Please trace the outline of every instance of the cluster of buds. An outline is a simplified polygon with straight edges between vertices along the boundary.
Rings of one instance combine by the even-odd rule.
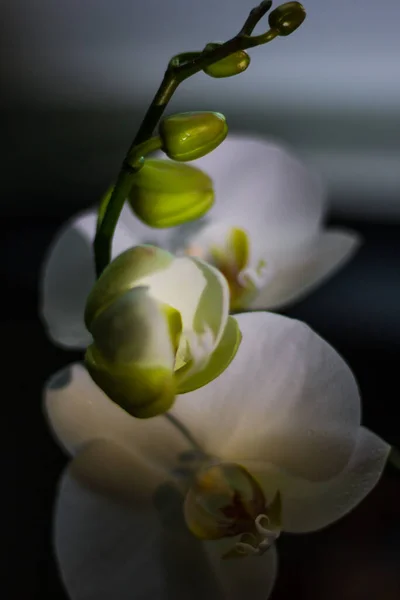
[[[155,159],[143,160],[134,176],[129,199],[130,206],[138,218],[151,227],[162,228],[177,226],[199,218],[208,212],[215,200],[211,178],[199,169],[184,163],[200,158],[215,149],[226,137],[228,130],[224,115],[213,112],[193,112],[173,115],[166,118],[161,122],[159,129],[158,145],[171,160]]]

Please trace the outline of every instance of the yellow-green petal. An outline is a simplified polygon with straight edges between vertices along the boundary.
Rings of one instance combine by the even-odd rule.
[[[85,364],[93,380],[106,394],[110,399],[134,417],[141,418],[150,418],[168,411],[174,402],[176,394],[176,386],[174,377],[170,369],[159,366],[142,366],[135,364],[119,366],[107,364],[92,344],[87,350],[85,357]]]
[[[160,303],[149,296],[146,287],[142,286],[131,289],[119,297],[109,306],[94,318],[91,329],[94,341],[87,351],[85,361],[89,372],[93,379],[112,401],[134,416],[141,418],[147,418],[166,411],[173,403],[176,393],[176,387],[173,371],[176,347],[178,343],[182,324],[178,311]]]
[[[227,368],[234,358],[236,354],[240,344],[242,336],[236,319],[230,316],[228,320],[220,342],[212,354],[206,366],[203,370],[196,372],[192,375],[185,376],[191,368],[191,363],[176,372],[177,384],[177,393],[183,394],[202,387],[217,377]]]
[[[166,319],[169,334],[174,354],[177,352],[179,345],[182,332],[182,320],[180,312],[171,306],[167,304],[160,304],[160,308]]]

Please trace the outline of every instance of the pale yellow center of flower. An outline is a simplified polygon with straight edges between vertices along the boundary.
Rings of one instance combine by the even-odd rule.
[[[264,276],[266,265],[265,259],[259,259],[256,264],[256,268],[251,269],[249,264],[250,258],[250,241],[247,233],[239,227],[232,227],[229,232],[223,245],[212,244],[206,250],[200,246],[196,245],[189,246],[186,250],[187,255],[203,259],[214,265],[224,276],[228,283],[230,291],[230,310],[238,310],[246,308],[257,293]]]
[[[205,540],[215,540],[230,537],[237,538],[233,543],[231,550],[225,554],[223,558],[257,555],[261,555],[269,549],[280,533],[281,511],[281,501],[279,492],[269,505],[260,486],[252,475],[243,466],[233,463],[214,463],[200,469],[195,475],[191,485],[186,495],[184,506],[184,516],[189,529],[197,538]]]

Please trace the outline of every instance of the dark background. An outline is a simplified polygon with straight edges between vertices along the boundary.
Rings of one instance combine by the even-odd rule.
[[[82,356],[57,349],[46,338],[38,316],[38,279],[44,254],[58,227],[75,212],[96,203],[115,173],[161,77],[167,55],[204,46],[205,42],[229,37],[238,29],[255,0],[203,0],[200,4],[183,0],[116,0],[54,1],[2,0],[0,24],[0,132],[0,233],[2,380],[2,548],[0,597],[9,600],[65,600],[51,549],[51,521],[57,482],[66,460],[50,436],[42,414],[41,397],[44,382],[56,370]],[[400,445],[399,392],[400,322],[400,91],[398,71],[400,5],[397,0],[337,0],[333,3],[304,0],[309,16],[301,30],[292,37],[252,51],[252,66],[242,77],[222,82],[200,76],[180,89],[171,110],[222,110],[232,130],[269,135],[291,144],[300,155],[320,170],[327,182],[331,201],[330,223],[354,229],[363,235],[365,242],[352,262],[305,300],[286,312],[307,322],[342,354],[356,375],[363,399],[364,423],[392,444]],[[378,486],[355,511],[327,530],[306,536],[284,536],[279,542],[280,572],[272,600],[400,600],[400,472],[389,466]]]

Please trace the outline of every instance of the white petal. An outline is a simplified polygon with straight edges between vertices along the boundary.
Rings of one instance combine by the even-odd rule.
[[[189,223],[184,224],[178,227],[171,229],[171,234],[167,246],[169,251],[177,255],[185,255],[185,249],[191,244],[191,240],[207,225],[208,219],[206,216]]]
[[[180,454],[188,449],[188,445],[184,438],[168,420],[165,416],[142,420],[135,419],[114,403],[96,386],[83,366],[76,362],[54,375],[48,382],[45,390],[44,407],[54,435],[69,453],[74,454],[83,448],[88,442],[98,439],[111,440],[141,457],[154,467],[168,469],[175,465]]]
[[[85,348],[90,342],[90,336],[85,327],[83,317],[84,309],[87,297],[95,281],[94,261],[92,247],[95,234],[97,215],[94,209],[78,216],[68,223],[58,234],[53,242],[45,259],[40,288],[40,312],[49,335],[56,344],[71,348]],[[139,242],[121,221],[117,227],[113,242],[113,257]]]
[[[128,203],[125,204],[121,212],[119,223],[123,225],[141,244],[148,244],[158,246],[165,249],[169,249],[170,245],[170,240],[175,230],[170,228],[162,229],[153,228],[146,225],[137,218],[131,209]]]
[[[229,316],[229,290],[226,280],[217,269],[201,261],[187,257],[178,257],[165,269],[154,273],[137,281],[136,285],[148,285],[150,295],[154,298],[175,308],[180,312],[184,332],[193,331],[197,333],[204,333],[209,328],[214,336],[214,343],[210,349],[212,351],[219,343]]]
[[[243,338],[235,359],[219,377],[204,387],[179,397],[172,411],[183,421],[206,451],[227,460],[239,462],[252,459],[270,462],[295,474],[314,480],[328,480],[343,469],[353,450],[360,421],[360,398],[355,380],[348,366],[332,347],[301,322],[270,313],[261,312],[236,315]]]
[[[193,161],[193,165],[205,171],[213,179],[216,202],[209,214],[210,218],[226,220],[235,226],[246,225],[252,229],[256,228],[268,235],[279,239],[281,232],[289,230],[302,237],[316,231],[323,215],[325,202],[324,191],[319,178],[282,146],[265,139],[229,134],[227,138],[216,150],[197,161]]]
[[[272,248],[266,250],[265,257],[267,265],[271,265],[273,273],[265,286],[251,304],[251,309],[275,310],[303,297],[342,267],[355,253],[361,242],[360,238],[357,233],[337,230],[329,230],[320,234],[314,241],[299,247],[292,248],[290,245],[286,253],[283,248],[278,250]]]
[[[329,481],[321,483],[310,482],[304,479],[296,478],[265,465],[264,469],[259,465],[248,463],[244,465],[257,477],[268,497],[272,497],[278,488],[281,492],[283,511],[283,529],[288,532],[300,533],[314,531],[329,525],[344,516],[362,501],[376,485],[384,469],[390,450],[390,446],[376,435],[365,428],[361,427],[358,434],[356,446],[352,455],[344,470],[336,477]]]
[[[278,559],[276,548],[273,545],[263,556],[247,557],[235,559],[221,560],[220,556],[230,549],[233,545],[232,539],[227,539],[216,542],[206,542],[205,545],[207,553],[219,582],[225,600],[267,600],[271,593],[277,577]]]
[[[209,598],[211,573],[200,543],[183,528],[180,507],[180,498],[162,493],[164,488],[157,489],[158,505],[162,499],[162,513],[155,509],[154,498],[142,492],[141,473],[129,454],[116,446],[106,445],[97,466],[97,473],[93,473],[93,462],[90,458],[90,469],[86,469],[84,456],[78,456],[64,475],[60,487],[55,516],[55,547],[62,578],[72,600],[150,600],[168,598]],[[131,494],[120,500],[118,496],[119,477],[116,484],[115,470],[120,470],[125,477],[131,481]]]

